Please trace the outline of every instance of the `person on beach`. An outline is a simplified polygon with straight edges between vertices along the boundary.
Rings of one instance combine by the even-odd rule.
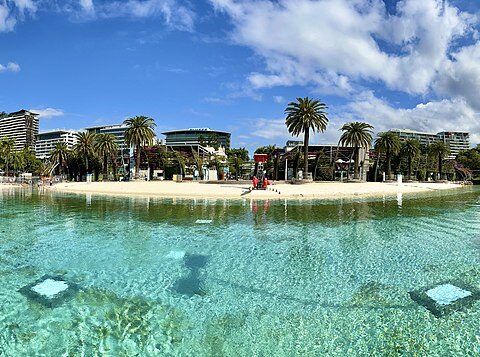
[[[263,188],[266,189],[267,189],[267,188],[270,183],[269,183],[267,175],[264,176],[263,184]]]
[[[253,189],[256,189],[259,182],[258,178],[255,176],[253,176],[252,181]]]

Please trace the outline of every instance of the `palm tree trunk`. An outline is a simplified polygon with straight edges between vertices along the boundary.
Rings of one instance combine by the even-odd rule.
[[[442,156],[440,153],[438,158],[439,162],[438,166],[439,170],[439,177],[440,175],[439,179],[441,180],[442,179],[442,175],[443,167]]]
[[[412,158],[410,157],[408,157],[408,178],[411,179],[412,163]]]
[[[354,171],[354,179],[359,179],[359,147],[355,147],[354,158],[354,166],[355,164]]]
[[[374,177],[374,182],[377,182],[378,170],[379,163],[380,159],[380,152],[377,152],[377,160],[375,168]]]
[[[309,135],[309,130],[308,128],[305,132],[304,139],[304,171],[303,175],[304,179],[307,178],[308,170],[308,153]]]
[[[389,149],[386,154],[387,156],[387,175],[389,180],[391,180],[391,157]]]
[[[108,175],[108,159],[106,153],[104,155],[104,178],[103,178],[105,181]]]
[[[135,173],[135,178],[139,179],[139,175],[140,157],[140,145],[137,145],[136,151],[137,150],[136,154]]]

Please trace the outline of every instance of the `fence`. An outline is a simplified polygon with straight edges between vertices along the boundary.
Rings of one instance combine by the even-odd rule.
[[[39,182],[43,183],[59,183],[64,181],[62,176],[56,176],[44,178],[37,176],[0,176],[0,184],[33,185],[38,185]]]

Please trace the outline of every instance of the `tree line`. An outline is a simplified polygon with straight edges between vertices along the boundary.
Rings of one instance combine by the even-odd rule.
[[[340,129],[341,135],[337,146],[353,147],[353,179],[359,179],[360,167],[360,149],[364,149],[368,152],[373,147],[372,153],[375,159],[374,164],[373,180],[377,180],[380,171],[385,172],[387,179],[393,179],[393,172],[401,172],[406,173],[408,179],[417,179],[426,180],[428,171],[437,173],[436,178],[443,179],[445,172],[445,158],[450,154],[449,147],[443,142],[438,141],[426,146],[421,145],[417,139],[400,140],[399,136],[392,132],[379,133],[377,137],[373,139],[373,126],[364,122],[355,121],[344,124]],[[292,158],[295,174],[299,169],[299,162],[303,159],[303,174],[305,178],[313,165],[313,178],[317,178],[317,170],[323,161],[323,169],[327,161],[328,176],[333,177],[336,159],[332,161],[325,159],[325,154],[321,152],[316,153],[313,164],[309,158],[309,145],[310,135],[316,133],[323,133],[326,129],[329,121],[327,111],[327,105],[318,100],[305,97],[289,103],[285,110],[285,123],[290,134],[297,137],[303,134],[303,153],[299,152]],[[269,146],[258,148],[255,153],[269,153],[269,161],[266,166],[272,177],[277,178],[278,167],[281,165],[282,159],[275,146]],[[455,175],[455,163],[449,162],[446,171]]]

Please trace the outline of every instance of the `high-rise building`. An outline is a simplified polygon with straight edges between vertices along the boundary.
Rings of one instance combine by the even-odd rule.
[[[35,143],[39,128],[39,121],[38,116],[40,115],[26,110],[19,110],[21,111],[14,112],[0,118],[0,138],[11,138],[15,140],[15,150],[18,151],[23,149],[26,147],[30,147],[33,151],[35,148]]]
[[[419,141],[421,145],[427,146],[435,142],[439,141],[443,142],[448,145],[450,152],[449,156],[447,156],[447,159],[455,159],[459,152],[463,150],[468,150],[470,146],[469,132],[448,132],[430,133],[415,131],[407,129],[392,129],[389,131],[398,135],[401,141],[404,141],[408,139],[414,139]]]
[[[436,133],[432,133],[416,131],[411,130],[407,129],[391,129],[389,131],[394,133],[398,135],[401,141],[406,141],[404,140],[413,139],[419,141],[421,145],[426,146],[427,146],[434,142],[438,140],[438,137]]]
[[[460,152],[464,150],[468,150],[470,147],[470,138],[468,132],[441,132],[437,134],[440,140],[441,140],[449,146],[450,150],[450,154],[446,159],[455,159]]]
[[[76,135],[77,131],[67,130],[53,130],[51,131],[45,132],[38,134],[35,146],[36,157],[40,159],[49,159],[51,151],[55,148],[56,144],[61,142],[65,143],[68,149],[73,149],[73,148],[77,141]]]

